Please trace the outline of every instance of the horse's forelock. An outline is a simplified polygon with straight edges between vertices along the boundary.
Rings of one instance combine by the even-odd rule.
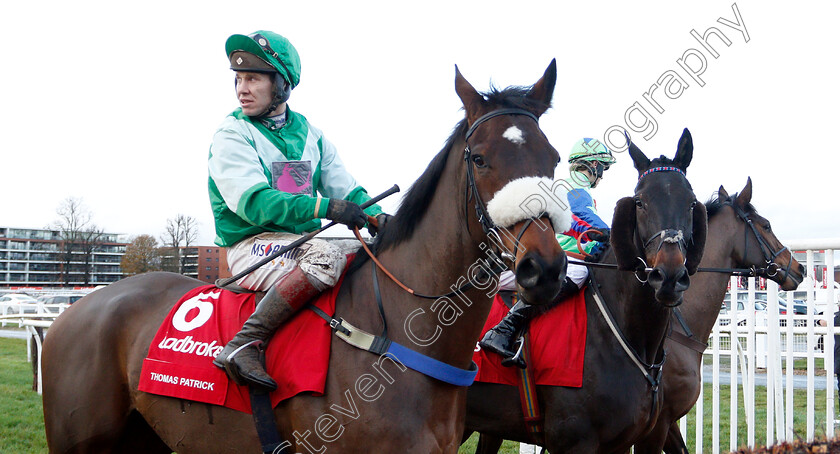
[[[739,193],[734,193],[724,200],[720,200],[717,191],[705,203],[708,218],[712,217],[720,211],[724,205],[731,203],[738,198]],[[754,206],[750,203],[748,203],[745,211],[749,215],[757,212]]]
[[[490,91],[481,94],[488,102],[498,108],[518,108],[533,112],[543,112],[552,106],[548,105],[538,100],[532,99],[527,96],[532,87],[530,86],[512,86],[502,89],[500,89],[491,85]]]

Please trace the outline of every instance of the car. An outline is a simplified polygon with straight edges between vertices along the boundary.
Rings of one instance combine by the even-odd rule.
[[[733,318],[737,319],[737,325],[744,326],[747,324],[747,314],[745,310],[748,303],[745,293],[742,301],[740,294],[736,305],[736,309],[732,316],[725,318],[720,321],[721,326],[725,326],[729,324],[731,319]],[[766,324],[767,316],[767,309],[766,302],[757,298],[754,302],[754,307],[756,323],[758,325]],[[727,314],[730,312],[731,304],[731,299],[728,293],[723,302],[721,309],[721,314]]]
[[[62,295],[44,296],[37,299],[44,302],[44,304],[72,304],[85,296],[80,294],[74,294],[70,295]]]
[[[36,299],[31,296],[24,294],[11,293],[0,296],[0,313],[9,315],[18,314],[37,313]]]
[[[793,299],[793,313],[797,315],[808,315],[807,304],[805,301],[797,299]],[[787,311],[788,302],[780,297],[779,300],[779,309],[781,315],[786,315]],[[812,313],[817,314],[815,308]]]
[[[46,306],[46,310],[52,313],[56,313],[60,312],[60,305],[68,306],[72,304],[85,296],[82,294],[67,294],[63,295],[41,296],[36,300]]]

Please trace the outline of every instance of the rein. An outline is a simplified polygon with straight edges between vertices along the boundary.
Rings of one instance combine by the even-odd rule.
[[[374,293],[383,327],[382,335],[376,336],[353,326],[340,318],[332,318],[317,307],[311,305],[307,306],[327,322],[337,336],[352,346],[380,355],[390,354],[406,366],[423,374],[456,386],[469,386],[473,381],[477,373],[477,367],[474,361],[469,369],[461,369],[409,349],[389,339],[387,333],[388,329],[377,274],[377,267],[402,289],[413,296],[428,299],[436,299],[454,296],[475,287],[470,279],[458,289],[442,295],[427,295],[421,294],[404,284],[382,265],[362,238],[358,227],[354,227],[354,233],[363,248],[375,265],[371,268]],[[500,247],[504,248],[496,225],[491,218],[476,186],[470,149],[467,143],[464,153],[468,179],[466,207],[470,197],[475,197],[475,207],[479,222],[491,243],[495,240]],[[515,255],[521,238],[534,219],[528,219],[515,240],[513,255],[505,252],[498,254],[492,250],[488,250],[487,254],[494,263],[490,272],[497,275],[508,268],[503,259],[515,260]],[[466,132],[465,143],[479,125],[494,117],[502,115],[525,115],[538,122],[536,115],[524,110],[511,108],[494,110],[478,118]]]
[[[495,110],[481,116],[470,126],[465,136],[465,142],[464,159],[466,163],[467,179],[467,192],[465,210],[468,206],[470,197],[475,199],[475,208],[478,220],[491,243],[501,246],[502,242],[497,226],[490,216],[477,188],[473,168],[474,162],[470,159],[472,155],[469,147],[468,140],[478,127],[485,122],[495,117],[505,115],[519,115],[526,116],[538,123],[538,118],[532,113],[522,109],[514,108],[504,108]],[[364,250],[379,269],[402,289],[411,295],[427,299],[435,299],[454,296],[474,287],[470,279],[461,287],[448,293],[440,295],[426,295],[417,292],[403,283],[387,270],[375,256],[362,239],[358,228],[354,228],[354,234],[361,243]],[[533,219],[528,219],[515,240],[513,254],[503,251],[497,253],[493,251],[488,251],[490,257],[494,263],[491,272],[497,275],[509,268],[504,262],[503,258],[514,262],[521,238],[532,223]],[[466,227],[469,231],[469,223]]]

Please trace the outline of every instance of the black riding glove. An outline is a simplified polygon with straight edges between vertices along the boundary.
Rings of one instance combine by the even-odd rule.
[[[376,216],[377,224],[379,225],[375,226],[371,223],[368,223],[368,231],[371,236],[375,236],[380,232],[381,232],[384,227],[387,223],[393,216],[385,213],[382,213]]]
[[[610,234],[610,228],[601,228],[599,229],[592,229],[598,232],[592,232],[587,234],[587,237],[592,241],[605,242],[609,242]]]
[[[330,199],[326,215],[327,219],[346,225],[351,229],[355,227],[363,228],[367,221],[367,216],[358,204],[349,201],[338,199]]]
[[[587,262],[591,262],[595,263],[600,261],[601,257],[606,249],[608,243],[600,242],[594,247],[593,247],[589,253],[584,259]]]

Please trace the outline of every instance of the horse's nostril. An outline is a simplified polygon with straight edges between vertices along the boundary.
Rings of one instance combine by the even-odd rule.
[[[690,277],[686,269],[682,268],[678,273],[676,280],[675,290],[680,292],[688,289],[690,285]]]
[[[804,278],[806,275],[806,268],[801,264],[799,264],[799,272]]]
[[[526,257],[517,265],[515,273],[516,275],[516,280],[519,285],[524,288],[532,288],[537,285],[541,272],[541,267],[537,260],[532,257]]]
[[[657,286],[661,286],[665,279],[665,273],[661,269],[657,267],[650,271],[647,279],[650,284],[655,287]]]

